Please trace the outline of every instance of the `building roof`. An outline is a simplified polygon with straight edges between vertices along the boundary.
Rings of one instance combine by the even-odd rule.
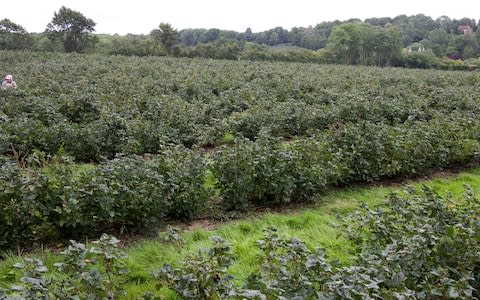
[[[459,25],[457,28],[457,29],[459,32],[463,32],[464,34],[467,33],[473,33],[473,31],[470,25]]]

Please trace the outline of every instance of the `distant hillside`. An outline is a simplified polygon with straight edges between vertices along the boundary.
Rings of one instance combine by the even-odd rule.
[[[443,16],[436,19],[421,14],[412,16],[400,15],[394,18],[351,19],[343,21],[322,22],[314,26],[287,29],[276,27],[266,31],[256,32],[249,28],[241,32],[213,28],[207,29],[186,29],[178,31],[170,24],[162,23],[148,35],[96,35],[86,32],[81,33],[83,37],[73,41],[64,40],[66,33],[47,32],[38,34],[29,34],[21,26],[6,19],[0,21],[0,49],[14,50],[27,49],[46,51],[71,52],[93,52],[117,55],[203,57],[216,59],[285,61],[331,63],[432,68],[464,69],[480,65],[480,37],[479,24],[475,19],[463,18],[458,20]]]

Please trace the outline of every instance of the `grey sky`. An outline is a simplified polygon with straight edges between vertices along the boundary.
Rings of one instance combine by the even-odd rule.
[[[480,19],[480,1],[444,1],[398,0],[394,1],[366,0],[316,0],[293,0],[287,1],[263,0],[244,0],[240,1],[226,0],[179,0],[157,1],[135,0],[128,1],[120,0],[115,1],[87,0],[80,1],[66,0],[18,0],[3,3],[0,12],[0,19],[7,18],[23,27],[30,32],[42,32],[53,17],[53,13],[63,5],[67,7],[80,12],[97,23],[96,33],[123,34],[131,33],[138,34],[146,34],[163,22],[167,22],[177,29],[194,28],[215,28],[242,31],[249,27],[255,32],[261,31],[279,26],[289,29],[295,26],[299,27],[304,26],[315,25],[323,21],[344,20],[352,18],[387,17],[394,17],[401,14],[412,15],[421,13],[436,18],[443,15],[458,19],[464,17]]]

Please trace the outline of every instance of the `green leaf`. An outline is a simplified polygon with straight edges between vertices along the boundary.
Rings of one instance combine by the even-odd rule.
[[[448,297],[454,299],[459,297],[459,294],[455,287],[451,286],[450,288],[449,286],[448,293]]]
[[[24,290],[25,288],[23,286],[17,285],[12,285],[10,288],[10,290],[17,292],[20,292]]]
[[[13,265],[13,267],[18,269],[22,269],[26,266],[24,264],[20,263],[16,263]]]

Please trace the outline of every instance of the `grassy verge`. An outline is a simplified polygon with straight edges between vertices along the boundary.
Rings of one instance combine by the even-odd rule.
[[[157,239],[140,241],[130,246],[126,249],[129,255],[128,262],[129,275],[124,287],[129,295],[127,299],[134,299],[147,290],[155,291],[155,283],[150,280],[150,273],[160,268],[167,262],[175,266],[180,265],[182,259],[188,254],[210,246],[209,237],[214,236],[221,236],[231,243],[234,254],[237,260],[229,272],[241,281],[253,270],[257,263],[257,251],[255,247],[256,241],[262,237],[262,231],[270,226],[276,227],[282,236],[294,236],[306,242],[308,246],[314,248],[320,246],[326,249],[329,256],[344,261],[348,260],[348,254],[349,242],[339,237],[339,229],[332,226],[336,219],[336,215],[342,216],[351,211],[361,203],[367,203],[372,206],[380,204],[389,193],[403,190],[403,184],[396,184],[338,189],[329,191],[320,197],[315,205],[307,208],[295,208],[285,209],[280,212],[266,212],[249,216],[242,220],[223,224],[213,224],[206,221],[184,226],[184,230],[179,234],[185,242],[180,245],[167,244],[163,240],[165,233],[160,233]],[[464,193],[463,184],[469,184],[478,195],[480,191],[480,167],[453,175],[449,174],[440,174],[435,178],[410,183],[417,187],[426,184],[442,195],[449,193],[458,198]],[[0,264],[0,286],[8,287],[10,278],[16,275],[10,273],[10,267],[19,259],[17,255],[12,255]],[[42,258],[49,268],[53,270],[52,263],[55,259],[54,255],[47,251],[39,252],[34,255]],[[158,293],[167,298],[173,297],[168,291],[162,290]]]

